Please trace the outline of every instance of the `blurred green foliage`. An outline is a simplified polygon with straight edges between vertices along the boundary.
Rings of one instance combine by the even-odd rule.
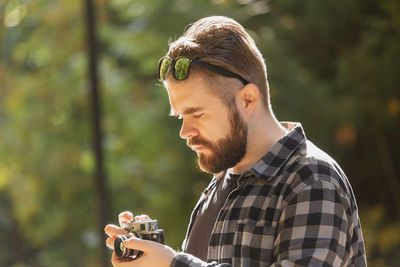
[[[400,43],[400,2],[396,0],[378,1],[367,0],[337,1],[183,0],[96,0],[100,54],[99,69],[103,103],[106,161],[112,221],[116,224],[119,211],[130,210],[136,214],[145,213],[157,219],[166,232],[166,242],[177,250],[183,239],[191,210],[210,177],[200,172],[196,165],[196,157],[178,136],[180,122],[168,117],[169,107],[166,91],[156,81],[157,60],[168,50],[167,41],[181,35],[186,25],[202,17],[216,14],[230,16],[242,23],[255,39],[267,62],[273,109],[280,120],[301,121],[309,138],[336,158],[348,175],[357,197],[370,266],[398,266],[400,262],[400,155],[400,77],[399,73]],[[93,182],[94,160],[91,148],[91,123],[87,74],[86,33],[83,1],[37,0],[7,0],[0,3],[0,266],[99,266],[99,247],[104,245],[96,232],[98,220]]]

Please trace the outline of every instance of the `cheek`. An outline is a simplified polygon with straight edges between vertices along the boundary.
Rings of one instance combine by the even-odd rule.
[[[219,119],[213,119],[215,120],[204,121],[201,125],[200,129],[200,134],[204,136],[206,138],[211,141],[216,141],[224,138],[230,133],[231,127],[231,126],[228,120]]]
[[[232,128],[231,122],[228,117],[228,114],[224,112],[224,113],[220,118],[217,124],[215,125],[218,127],[220,135],[224,137],[225,137],[231,132],[231,128]]]

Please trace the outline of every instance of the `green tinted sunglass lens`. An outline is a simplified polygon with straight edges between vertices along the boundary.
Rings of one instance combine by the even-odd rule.
[[[177,59],[175,63],[175,79],[178,80],[184,80],[187,78],[189,70],[190,62],[191,62],[190,59],[183,57],[178,59]]]
[[[163,58],[165,59],[162,59],[160,66],[159,75],[160,80],[165,80],[166,76],[166,74],[168,71],[171,65],[171,60],[167,58]]]

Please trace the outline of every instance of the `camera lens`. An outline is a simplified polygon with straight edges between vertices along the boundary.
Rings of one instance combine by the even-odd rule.
[[[135,249],[131,249],[127,248],[123,245],[123,242],[127,240],[133,236],[140,238],[139,234],[138,234],[135,232],[127,235],[123,235],[117,236],[114,242],[114,250],[117,256],[121,258],[131,257],[131,258],[135,259],[140,257],[143,253],[144,252]]]

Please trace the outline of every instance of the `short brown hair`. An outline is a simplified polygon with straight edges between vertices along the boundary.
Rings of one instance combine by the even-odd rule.
[[[222,67],[240,75],[251,83],[255,84],[259,89],[265,106],[269,111],[269,90],[268,86],[266,65],[262,56],[251,37],[239,23],[230,18],[222,16],[213,16],[200,19],[194,23],[187,29],[182,37],[171,43],[167,56],[174,58],[181,56],[185,56],[191,58],[197,58],[203,61]],[[206,78],[215,78],[219,76],[201,67],[193,66],[190,73],[197,72],[207,72]],[[225,93],[224,98],[229,97]],[[233,95],[232,91],[229,95]]]

